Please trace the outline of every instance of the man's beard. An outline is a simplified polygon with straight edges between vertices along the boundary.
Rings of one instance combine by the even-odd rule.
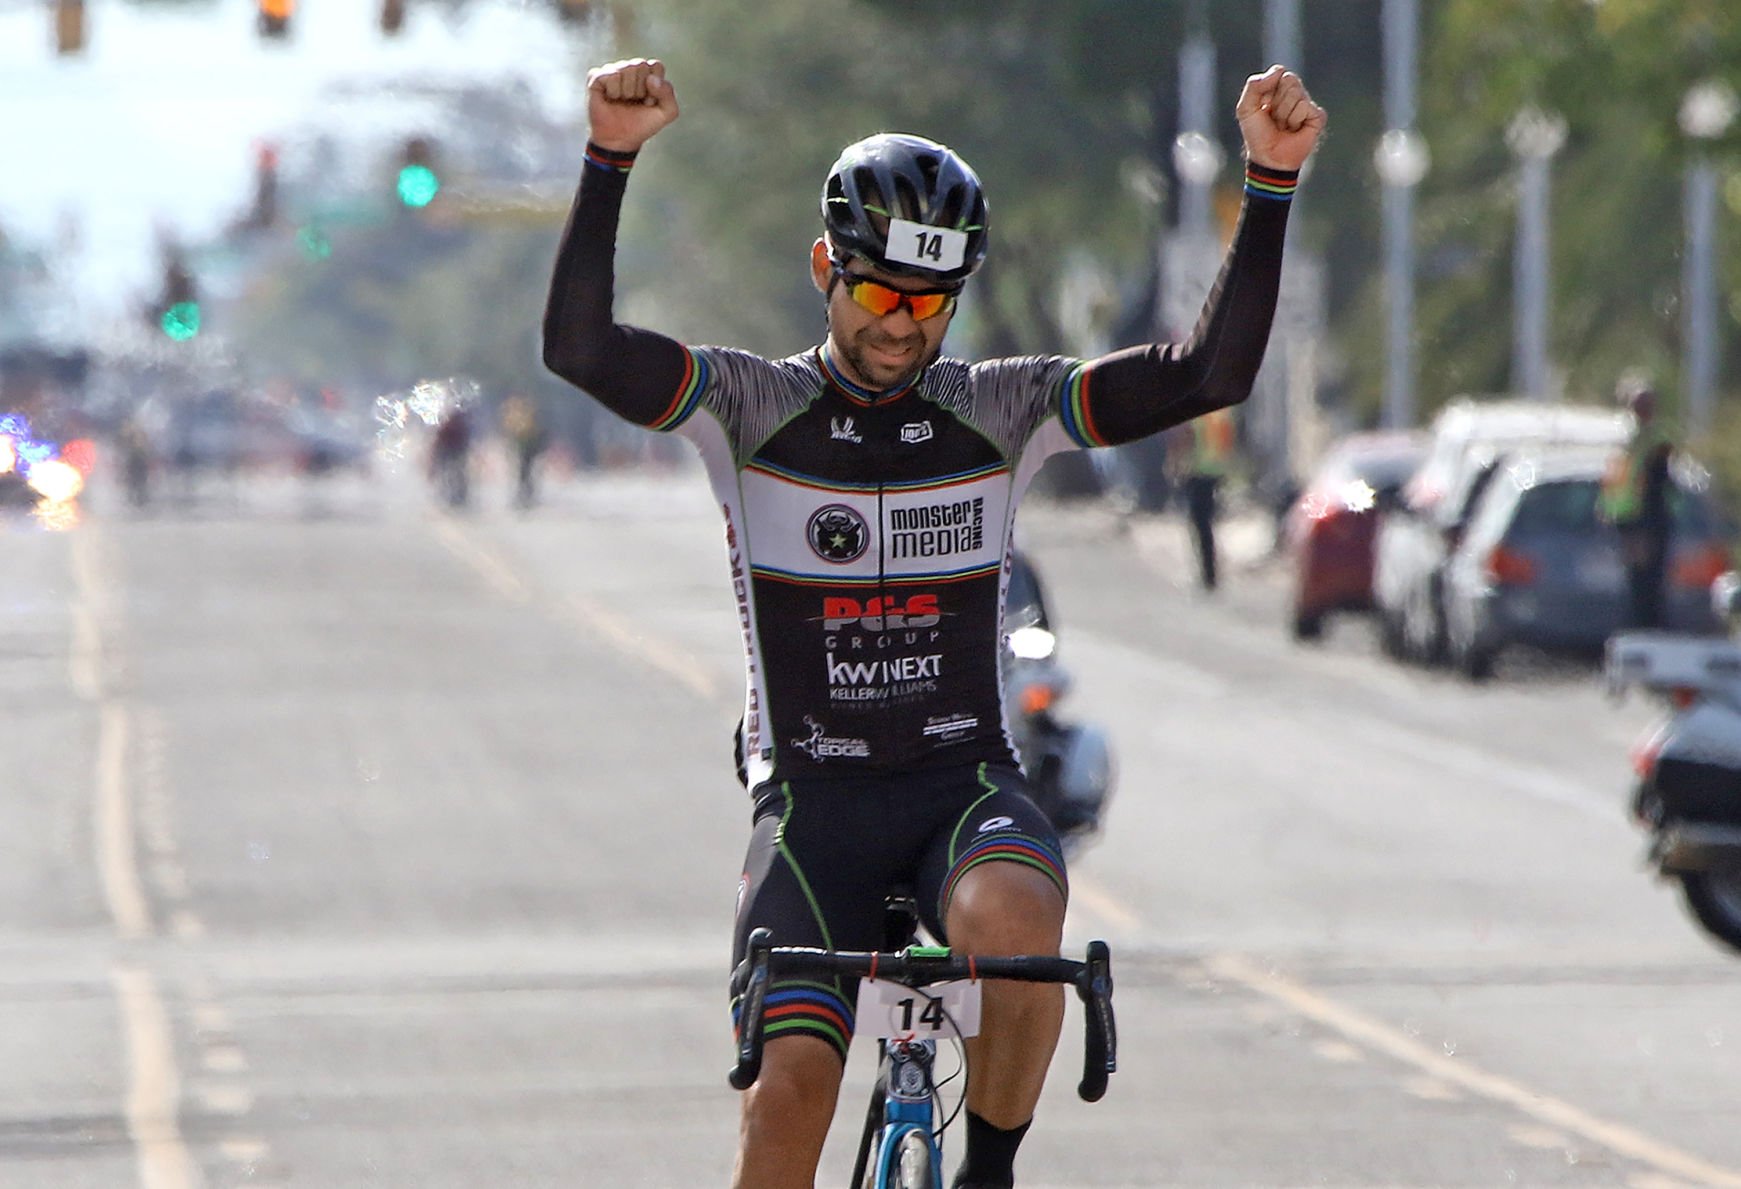
[[[927,350],[923,333],[918,333],[911,339],[891,342],[872,334],[862,334],[849,342],[836,341],[845,362],[859,381],[878,391],[885,391],[903,386],[916,376],[936,358],[942,344]],[[909,365],[898,366],[873,358],[870,350],[874,346],[902,347],[916,343],[914,359]]]

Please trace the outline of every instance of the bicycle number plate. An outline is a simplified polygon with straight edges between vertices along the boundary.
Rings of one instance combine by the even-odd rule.
[[[972,981],[943,982],[918,990],[887,979],[861,979],[858,992],[856,1030],[859,1034],[892,1039],[928,1039],[976,1036],[980,1025],[982,984]]]

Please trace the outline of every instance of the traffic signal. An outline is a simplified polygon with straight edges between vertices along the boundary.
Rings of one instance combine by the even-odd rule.
[[[178,254],[173,253],[165,260],[162,292],[158,306],[158,324],[163,333],[172,340],[182,342],[192,339],[198,334],[201,324],[200,302],[194,278]]]
[[[57,0],[54,17],[57,52],[61,55],[70,55],[82,52],[85,47],[86,36],[84,0]]]
[[[384,35],[390,37],[396,35],[402,27],[405,17],[406,5],[405,0],[382,0],[380,16],[380,29]]]
[[[410,209],[423,209],[432,202],[442,186],[435,165],[433,145],[427,137],[415,136],[406,141],[401,154],[395,185],[397,197],[403,206]]]
[[[297,0],[258,0],[258,29],[262,36],[272,38],[282,38],[288,35]]]

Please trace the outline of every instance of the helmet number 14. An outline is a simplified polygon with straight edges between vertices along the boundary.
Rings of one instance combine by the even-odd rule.
[[[954,270],[962,266],[968,237],[965,232],[921,224],[898,218],[890,221],[886,255],[889,260],[939,272]]]

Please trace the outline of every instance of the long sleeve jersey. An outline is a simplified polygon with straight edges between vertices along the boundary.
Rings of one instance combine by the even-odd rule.
[[[825,344],[777,360],[723,347],[694,346],[613,320],[613,265],[618,218],[632,159],[592,149],[559,247],[544,323],[544,359],[549,368],[637,426],[681,434],[697,446],[724,517],[727,560],[742,634],[747,678],[742,741],[749,782],[826,774],[900,773],[942,765],[1013,761],[1001,690],[1003,600],[1018,501],[1042,462],[1061,450],[1126,443],[1246,399],[1262,359],[1276,303],[1293,174],[1248,168],[1245,207],[1197,326],[1184,343],[1141,345],[1089,360],[1041,355],[973,362],[940,356],[908,383],[886,393],[862,389],[841,373]]]

